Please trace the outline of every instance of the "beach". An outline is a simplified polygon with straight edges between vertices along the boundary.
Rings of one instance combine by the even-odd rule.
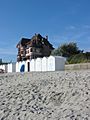
[[[75,71],[67,71],[47,72],[39,72],[21,73],[10,73],[0,74],[0,120],[90,120],[90,70],[79,70]]]

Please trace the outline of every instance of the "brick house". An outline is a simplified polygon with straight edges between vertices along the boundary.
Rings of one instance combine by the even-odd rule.
[[[17,61],[19,61],[17,62],[22,61],[30,59],[33,59],[39,57],[45,57],[43,56],[47,57],[50,56],[51,52],[54,48],[53,48],[52,44],[49,43],[47,35],[46,38],[42,37],[40,34],[36,34],[30,39],[26,38],[22,38],[19,43],[18,43],[16,47],[18,48]]]

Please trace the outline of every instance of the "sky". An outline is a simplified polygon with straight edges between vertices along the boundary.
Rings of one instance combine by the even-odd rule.
[[[89,51],[90,51],[90,0],[0,0],[0,58],[1,58],[6,62],[12,61],[16,61],[17,54],[17,50],[16,46],[19,41],[20,41],[22,37],[30,38],[36,33],[40,33],[44,38],[47,34],[48,35],[48,39],[51,44],[56,48],[61,45],[65,43],[74,42],[76,42],[80,50]]]

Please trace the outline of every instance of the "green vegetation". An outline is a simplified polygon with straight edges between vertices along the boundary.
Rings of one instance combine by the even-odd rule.
[[[60,46],[52,52],[52,55],[60,55],[67,58],[72,56],[73,55],[78,54],[84,52],[78,49],[80,48],[78,48],[76,43],[72,42],[69,43],[66,43]]]
[[[81,63],[85,63],[90,62],[90,54],[87,55],[87,53],[81,53],[74,55],[70,57],[67,59],[67,63],[72,64]]]
[[[83,50],[79,50],[79,48],[78,48],[76,43],[72,42],[68,43],[66,43],[60,46],[56,49],[52,51],[52,55],[57,56],[62,56],[67,58],[67,59],[66,63],[70,64],[83,63],[90,62],[90,52],[83,53]]]

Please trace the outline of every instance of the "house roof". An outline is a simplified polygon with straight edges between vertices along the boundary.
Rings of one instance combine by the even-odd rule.
[[[50,44],[48,40],[46,40],[48,39],[43,37],[39,34],[35,34],[31,39],[26,38],[22,38],[19,43],[18,43],[16,47],[21,44],[22,46],[26,45],[30,47],[43,47],[41,46],[45,45],[50,47],[50,49],[54,49],[52,45],[53,44]]]
[[[16,46],[16,47],[21,44],[23,46],[27,44],[30,40],[31,39],[26,38],[22,38]]]
[[[43,37],[39,34],[35,34],[31,39],[32,40],[27,43],[28,44],[30,45],[28,46],[35,47],[42,47],[44,45],[48,46],[52,49],[54,49],[52,45],[53,44],[50,44],[48,40],[46,40],[48,39]]]

